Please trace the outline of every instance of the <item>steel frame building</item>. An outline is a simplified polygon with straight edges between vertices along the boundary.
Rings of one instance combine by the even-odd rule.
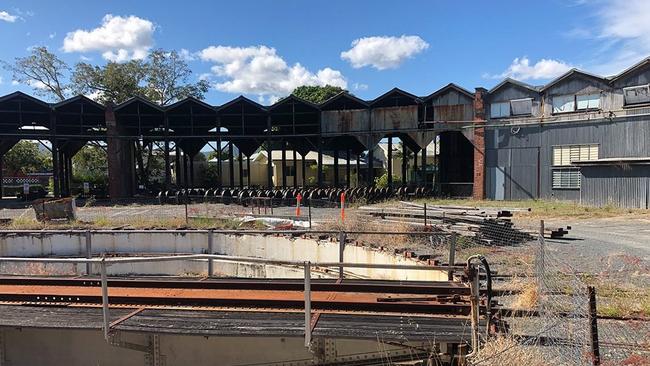
[[[0,158],[21,139],[49,141],[52,145],[54,196],[65,196],[71,193],[72,158],[88,141],[105,141],[107,146],[109,177],[109,193],[112,198],[132,197],[136,190],[136,158],[134,141],[156,141],[164,145],[165,171],[165,188],[173,185],[171,171],[171,143],[184,154],[175,154],[176,164],[185,167],[191,174],[176,178],[176,186],[193,187],[193,159],[208,142],[216,140],[219,147],[227,143],[231,157],[236,145],[241,160],[250,164],[250,155],[259,149],[282,151],[282,186],[306,186],[307,182],[288,182],[284,167],[288,158],[298,165],[298,156],[286,157],[286,150],[297,151],[303,158],[310,151],[318,151],[318,187],[323,185],[322,156],[324,151],[345,159],[347,174],[343,182],[335,166],[335,186],[350,186],[350,161],[366,150],[368,169],[366,184],[374,185],[372,148],[381,140],[388,137],[389,146],[395,137],[400,139],[404,148],[414,152],[414,168],[421,158],[421,169],[426,171],[426,147],[439,134],[459,133],[461,126],[473,123],[473,93],[451,84],[428,96],[421,98],[396,88],[371,101],[364,101],[344,91],[319,106],[291,95],[270,106],[264,106],[242,96],[220,106],[212,106],[193,98],[187,98],[165,108],[137,96],[121,104],[103,106],[84,96],[78,96],[56,104],[50,104],[18,91],[0,98]],[[230,158],[230,186],[234,186],[234,166]],[[269,159],[268,186],[273,187],[271,163]],[[407,183],[413,185],[433,185],[420,179]],[[238,164],[241,179],[244,164]],[[405,167],[402,182],[407,180]],[[389,186],[394,185],[389,174]]]

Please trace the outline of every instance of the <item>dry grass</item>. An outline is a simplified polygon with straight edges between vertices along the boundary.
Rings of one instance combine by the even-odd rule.
[[[546,366],[558,363],[553,360],[549,360],[549,355],[542,352],[540,347],[525,346],[520,344],[515,340],[510,337],[504,336],[499,336],[486,342],[475,357],[469,361],[469,365],[478,364],[485,366]]]
[[[521,291],[513,303],[513,308],[531,310],[536,308],[538,304],[539,298],[538,289],[536,284],[531,282],[526,284],[522,285]]]
[[[647,210],[621,208],[610,205],[603,207],[594,207],[581,205],[575,202],[555,200],[533,200],[511,201],[478,200],[464,199],[426,199],[419,202],[425,202],[430,205],[457,206],[482,207],[507,208],[515,208],[532,209],[529,211],[516,211],[514,214],[515,218],[538,219],[570,218],[574,219],[603,218],[625,216],[629,216],[650,215]]]

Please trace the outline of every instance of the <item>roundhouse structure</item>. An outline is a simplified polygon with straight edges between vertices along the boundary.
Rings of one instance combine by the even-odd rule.
[[[71,194],[72,158],[88,141],[104,141],[108,156],[109,196],[116,199],[132,197],[142,187],[143,162],[138,160],[137,149],[153,141],[165,155],[164,187],[195,187],[193,159],[207,143],[216,141],[218,149],[229,150],[229,186],[234,188],[236,174],[240,186],[244,186],[243,164],[250,164],[250,156],[258,150],[282,152],[282,175],[279,182],[273,182],[272,160],[268,159],[267,187],[307,187],[304,174],[301,181],[294,175],[288,180],[285,167],[290,159],[295,167],[299,164],[305,169],[305,157],[310,150],[318,153],[318,171],[315,185],[324,186],[322,157],[325,153],[335,157],[333,187],[350,187],[351,160],[359,172],[359,161],[365,158],[368,173],[355,184],[373,185],[375,180],[373,167],[375,146],[382,140],[388,139],[388,171],[392,171],[392,143],[397,140],[402,142],[404,156],[414,158],[403,158],[401,184],[442,189],[460,177],[471,176],[472,165],[452,154],[438,164],[450,171],[464,170],[464,175],[450,175],[445,182],[435,180],[438,168],[427,162],[427,147],[440,135],[440,150],[448,143],[455,145],[446,148],[451,152],[461,143],[471,150],[472,142],[460,134],[461,127],[471,125],[474,117],[472,107],[474,94],[451,84],[423,99],[395,87],[372,101],[364,101],[344,91],[319,105],[291,95],[270,106],[264,106],[242,96],[220,106],[212,106],[194,98],[188,98],[164,107],[138,96],[118,105],[103,106],[84,96],[78,96],[56,104],[50,104],[18,91],[0,98],[0,158],[21,139],[49,141],[51,146],[55,197]],[[183,174],[176,174],[176,181],[172,183],[172,155],[177,167],[182,167]],[[233,164],[234,146],[239,153],[238,173]],[[406,164],[419,173],[410,179],[406,174]],[[344,161],[344,174],[339,174],[339,161]],[[389,173],[389,186],[397,185]],[[458,110],[464,113],[443,113]],[[220,160],[217,169],[223,169]]]

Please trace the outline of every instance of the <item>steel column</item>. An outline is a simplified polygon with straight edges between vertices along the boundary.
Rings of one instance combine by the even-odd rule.
[[[209,229],[207,235],[207,243],[208,249],[207,247],[208,254],[214,254],[213,243],[214,238],[214,234],[212,229]],[[213,265],[213,261],[212,259],[208,259],[208,277],[212,277],[214,272]]]
[[[293,184],[294,188],[298,188],[298,174],[297,157],[297,153],[294,146],[293,151]]]
[[[239,154],[239,160],[238,164],[239,170],[239,187],[243,189],[244,185],[244,177],[243,170],[244,156],[240,149]]]
[[[102,258],[102,260],[100,263],[100,270],[102,291],[102,304],[103,324],[104,338],[109,342],[110,317],[109,312],[108,293],[107,274],[105,258]]]
[[[393,188],[392,167],[392,156],[393,158],[392,151],[392,137],[389,137],[388,140],[387,162],[387,170],[388,186],[391,190]]]
[[[322,154],[322,140],[320,137],[318,140],[318,151],[317,172],[317,184],[319,188],[323,186],[323,170],[322,161],[323,163]]]
[[[230,140],[229,143],[229,187],[233,189],[235,185],[234,180],[234,157],[235,159],[234,152],[234,148],[232,140]]]
[[[367,161],[368,175],[367,180],[368,178],[368,186],[372,187],[373,185],[374,187],[374,173],[373,168],[374,152],[372,147],[368,151]]]
[[[339,151],[340,150],[336,149],[333,151],[334,163],[334,187],[339,187]]]
[[[350,165],[351,153],[350,149],[347,149],[346,152],[346,188],[350,188],[351,186],[351,167]]]
[[[86,254],[86,258],[91,260],[92,256],[92,234],[90,230],[87,230],[85,234]],[[90,263],[86,263],[86,275],[91,275],[92,271],[92,264]]]
[[[425,146],[422,150],[422,177],[423,183],[425,187],[428,186],[427,171],[427,146]]]
[[[402,185],[406,185],[407,183],[407,173],[408,155],[407,148],[403,140],[402,142]]]
[[[282,182],[282,189],[286,188],[286,177],[287,179],[286,169],[287,165],[286,164],[286,141],[282,140],[281,143],[281,166],[282,174],[281,172]]]

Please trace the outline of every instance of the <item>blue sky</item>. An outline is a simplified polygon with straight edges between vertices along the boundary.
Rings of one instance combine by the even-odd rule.
[[[45,45],[70,64],[82,61],[103,65],[107,59],[121,61],[145,56],[153,48],[174,49],[185,54],[196,78],[207,78],[213,85],[206,101],[219,105],[241,94],[268,104],[298,85],[331,83],[345,87],[362,98],[371,99],[396,86],[418,95],[426,95],[452,81],[472,91],[475,86],[491,87],[508,75],[532,84],[541,84],[573,67],[605,75],[613,74],[650,55],[650,1],[638,0],[583,0],[513,1],[331,1],[323,2],[289,1],[194,1],[174,2],[152,1],[12,1],[0,0],[0,59],[7,60],[27,55],[31,46]],[[0,69],[0,95],[17,90],[30,91],[30,87],[13,83],[10,73]]]

